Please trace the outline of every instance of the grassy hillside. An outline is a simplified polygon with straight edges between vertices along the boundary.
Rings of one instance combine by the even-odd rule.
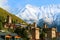
[[[17,21],[17,23],[23,23],[27,24],[27,23],[23,21],[23,20],[12,14],[1,8],[0,9],[0,19],[3,19],[1,20],[0,21],[4,21],[9,14],[11,16],[13,21]]]

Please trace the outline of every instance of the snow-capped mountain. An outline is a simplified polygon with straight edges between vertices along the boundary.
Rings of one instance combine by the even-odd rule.
[[[22,9],[17,15],[19,17],[26,21],[26,22],[31,23],[35,22],[40,23],[38,22],[42,20],[41,19],[45,22],[49,24],[55,23],[54,24],[60,25],[60,4],[58,5],[51,5],[41,6],[39,7],[33,6],[29,4],[25,6],[26,7]]]
[[[31,6],[32,5],[26,5],[25,8],[22,9],[18,14],[18,16],[22,18],[23,20],[28,21],[30,22],[28,23],[31,23],[38,20],[38,19],[37,15],[38,17],[39,8]]]

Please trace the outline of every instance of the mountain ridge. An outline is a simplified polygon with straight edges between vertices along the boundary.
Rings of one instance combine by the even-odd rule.
[[[59,19],[60,21],[60,17],[57,15],[60,15],[60,4],[58,5],[52,5],[44,6],[36,7],[32,5],[28,4],[30,5],[26,5],[23,9],[23,10],[20,11],[17,15],[17,16],[21,18],[28,23],[31,23],[36,22],[38,25],[40,20],[41,21],[42,18],[44,20],[42,21],[49,24],[47,25],[58,26],[59,26],[60,24],[59,21],[60,23]],[[23,15],[23,16],[22,17],[22,15]],[[59,24],[59,25],[58,25],[58,24]]]
[[[60,6],[58,5],[51,5],[47,6],[35,7],[29,4],[27,5],[23,8],[24,9],[20,11],[17,16],[23,19],[24,20],[31,20],[29,19],[33,20],[31,19],[36,20],[38,20],[43,18],[45,22],[46,20],[47,22],[47,18],[51,23],[53,21],[53,17],[58,13],[60,13],[59,9],[60,11],[59,7],[60,9]],[[56,19],[55,17],[54,20]],[[22,15],[23,15],[23,16],[22,17]],[[25,19],[25,17],[26,17],[26,18]],[[50,19],[51,19],[51,20],[50,21]]]

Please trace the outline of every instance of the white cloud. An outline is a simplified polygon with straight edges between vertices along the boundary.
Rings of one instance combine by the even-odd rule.
[[[46,18],[43,20],[49,24],[51,24],[53,22],[53,18]]]
[[[8,11],[9,9],[8,0],[0,0],[0,7]]]

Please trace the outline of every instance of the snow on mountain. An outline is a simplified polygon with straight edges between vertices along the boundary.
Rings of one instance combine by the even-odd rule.
[[[32,5],[26,5],[25,8],[24,8],[19,12],[18,16],[22,18],[23,20],[28,21],[29,21],[30,24],[32,21],[37,21],[38,20],[37,15],[38,17],[39,8],[31,6]]]
[[[59,23],[60,21],[58,21],[58,20],[60,20],[58,17],[60,17],[60,16],[57,17],[57,14],[59,14],[60,15],[60,5],[59,4],[58,5],[46,5],[46,6],[40,6],[40,7],[33,6],[29,4],[25,6],[25,8],[24,8],[16,15],[24,20],[29,23],[37,22],[38,23],[38,21],[40,21],[40,19],[43,19],[44,20],[44,22],[48,23],[48,24],[52,24],[53,22],[55,22],[55,21],[58,23]],[[57,20],[57,19],[59,19]],[[57,21],[56,20],[57,20]]]

